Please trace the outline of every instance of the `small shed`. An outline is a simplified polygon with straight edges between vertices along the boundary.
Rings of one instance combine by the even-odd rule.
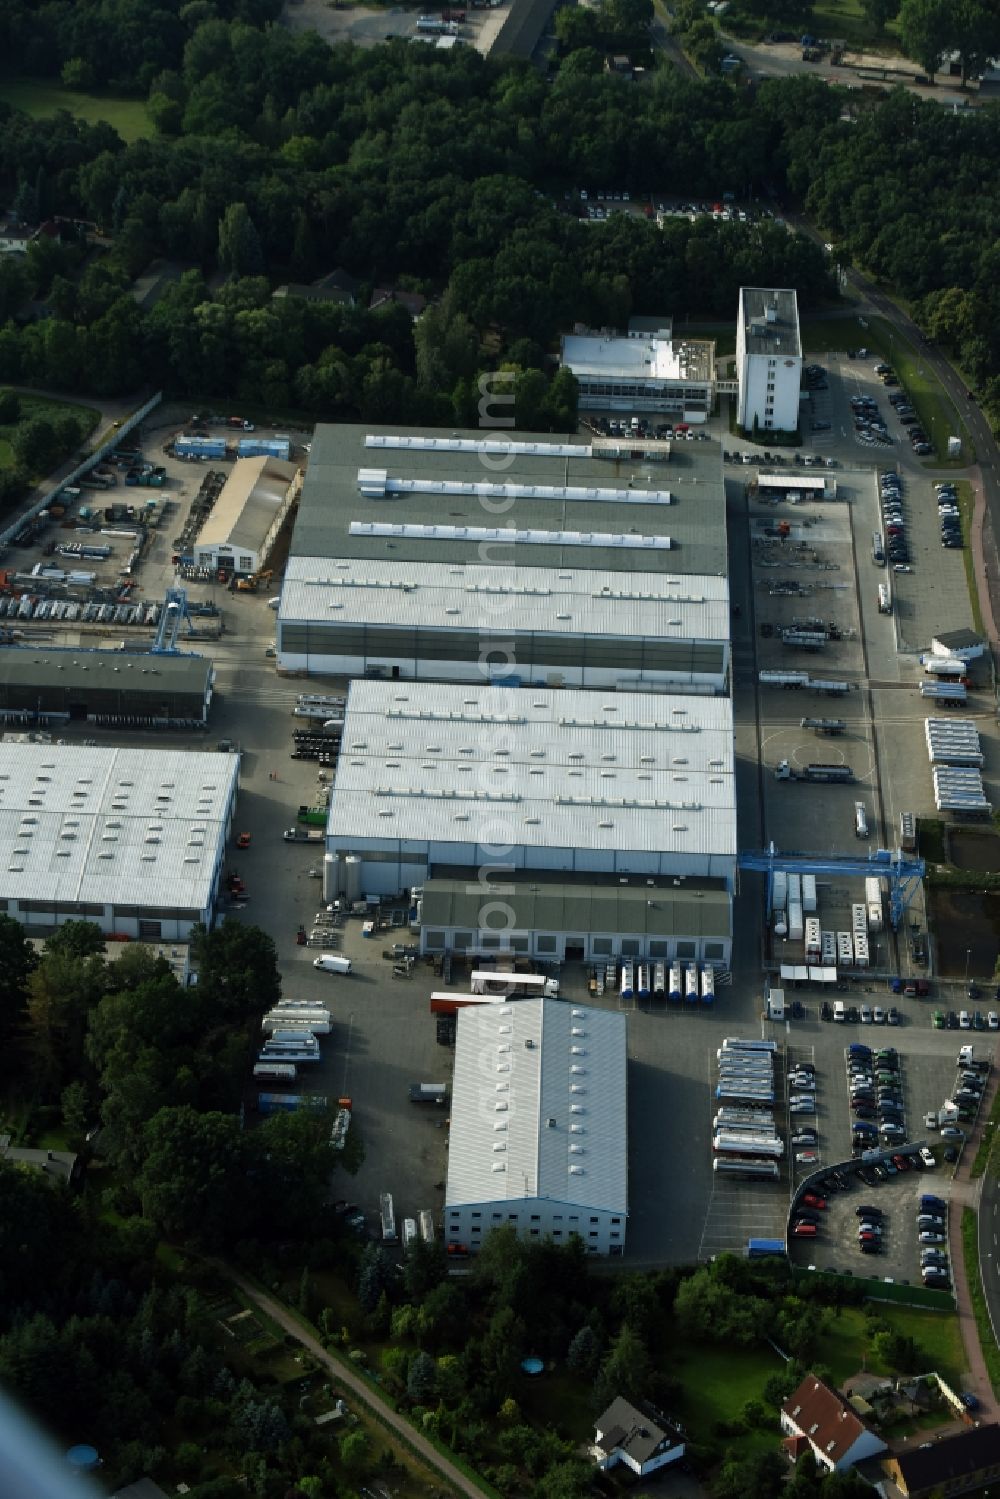
[[[970,629],[960,629],[935,635],[931,643],[932,655],[969,661],[980,658],[985,652],[985,641]]]

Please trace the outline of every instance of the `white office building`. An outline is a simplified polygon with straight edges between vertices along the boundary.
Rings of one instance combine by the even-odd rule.
[[[634,329],[627,337],[605,332],[567,335],[562,338],[561,363],[571,369],[579,384],[579,409],[609,412],[662,413],[691,424],[704,422],[712,412],[715,384],[715,345],[711,341],[687,339],[674,340],[670,331],[656,332]]]
[[[4,742],[0,747],[0,841],[8,859],[0,876],[0,908],[34,934],[78,918],[96,923],[104,933],[152,942],[184,940],[197,922],[211,926],[238,789],[238,755]]]
[[[736,842],[731,702],[728,698],[519,688],[414,685],[366,681],[351,686],[327,827],[327,892],[357,897],[422,889],[421,940],[424,951],[512,951],[571,961],[629,956],[729,962]]]
[[[458,1014],[444,1226],[445,1244],[475,1252],[493,1229],[512,1224],[522,1239],[565,1243],[577,1234],[591,1254],[621,1255],[624,1250],[628,1209],[627,1085],[626,1015],[545,998],[463,1008]]]
[[[740,292],[737,334],[738,426],[748,433],[776,431],[796,431],[799,420],[802,356],[796,293],[794,289],[768,289],[743,287]]]

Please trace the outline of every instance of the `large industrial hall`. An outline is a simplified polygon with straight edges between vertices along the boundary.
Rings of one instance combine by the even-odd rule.
[[[77,918],[95,922],[106,935],[157,942],[185,939],[197,923],[211,926],[238,787],[238,755],[232,754],[3,742],[0,746],[0,842],[8,859],[0,883],[0,907],[33,934]]]
[[[420,886],[423,892],[423,950],[492,951],[505,948],[551,959],[631,956],[729,962],[736,849],[732,714],[729,698],[356,682],[350,690],[327,827],[328,885],[351,895],[386,895]],[[492,884],[503,885],[503,899],[493,900]]]
[[[459,1012],[444,1215],[446,1244],[475,1251],[493,1228],[510,1224],[523,1239],[564,1243],[577,1234],[591,1254],[621,1255],[624,1250],[628,1209],[627,1052],[625,1014],[546,999],[472,1006]]]
[[[419,430],[389,431],[359,427],[318,427],[303,489],[277,621],[277,654],[280,670],[322,675],[512,683],[724,692],[729,677],[729,621],[724,493],[718,444],[520,434],[517,439]]]

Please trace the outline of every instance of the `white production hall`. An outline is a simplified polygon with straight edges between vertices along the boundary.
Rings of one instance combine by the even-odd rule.
[[[24,925],[29,935],[77,918],[94,922],[105,934],[153,942],[187,939],[194,924],[211,925],[238,788],[239,758],[235,754],[0,742],[0,842],[8,851],[4,874],[0,879],[0,909]]]
[[[614,1256],[624,1253],[628,1208],[627,1032],[626,1014],[546,999],[529,999],[463,1008],[458,1015],[444,1222],[445,1245],[476,1251],[492,1229],[511,1224],[522,1239],[564,1243],[577,1234],[589,1253]]]
[[[485,868],[510,887],[505,940],[513,949],[571,959],[627,954],[729,961],[736,851],[732,710],[729,698],[695,696],[367,682],[351,685],[326,830],[327,891],[376,897],[422,888],[423,949],[495,950],[501,944],[474,873]]]

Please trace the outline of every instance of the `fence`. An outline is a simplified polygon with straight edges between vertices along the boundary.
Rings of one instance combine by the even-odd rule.
[[[12,525],[0,533],[0,547],[6,547],[20,530],[56,500],[61,491],[97,465],[127,437],[163,399],[163,392],[158,392],[134,412],[69,474],[64,477]]]
[[[813,1271],[801,1266],[792,1266],[793,1274],[800,1279],[814,1279],[818,1273],[825,1278],[834,1279],[862,1293],[865,1299],[903,1304],[926,1309],[952,1311],[956,1308],[953,1292],[897,1282],[874,1276],[868,1279],[857,1276],[843,1276],[831,1270]]]

